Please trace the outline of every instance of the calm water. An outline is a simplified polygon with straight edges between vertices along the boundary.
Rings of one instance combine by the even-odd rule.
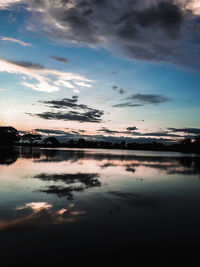
[[[169,250],[175,252],[180,251],[195,252],[199,250],[200,230],[200,158],[193,155],[187,155],[179,153],[163,152],[107,150],[47,149],[33,149],[24,147],[12,149],[5,148],[0,150],[0,253],[1,261],[5,266],[10,260],[20,259],[26,261],[34,260],[40,257],[47,263],[53,261],[79,259],[97,258],[102,259],[104,255],[117,258],[121,255],[130,255],[134,258],[141,252],[157,251],[165,253]]]

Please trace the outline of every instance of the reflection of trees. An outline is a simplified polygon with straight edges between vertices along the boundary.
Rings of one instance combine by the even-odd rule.
[[[191,157],[187,156],[181,157],[177,156],[143,155],[137,155],[125,153],[121,154],[111,151],[109,152],[101,150],[76,150],[42,149],[34,147],[23,146],[10,149],[5,149],[1,148],[0,158],[1,162],[9,162],[9,165],[16,160],[18,156],[22,158],[35,159],[36,162],[73,162],[92,160],[102,162],[100,161],[105,161],[100,165],[102,169],[104,168],[121,166],[125,168],[127,172],[134,172],[135,167],[148,167],[157,169],[165,171],[169,174],[173,174],[177,173],[185,175],[200,174],[200,157]]]
[[[5,148],[1,148],[0,155],[0,164],[4,164],[8,165],[13,164],[17,160],[19,156],[19,152],[13,148],[12,147],[10,147]]]
[[[40,159],[42,152],[40,149],[35,148],[27,146],[25,146],[17,148],[19,149],[20,155],[21,158],[32,159]]]
[[[93,187],[97,187],[101,186],[101,182],[97,179],[98,175],[99,174],[76,173],[78,174],[40,174],[34,177],[34,178],[38,178],[45,181],[63,182],[68,186],[64,186],[56,185],[49,186],[45,189],[39,191],[50,194],[55,194],[60,197],[68,196],[66,197],[70,200],[74,199],[73,198],[73,193],[76,192],[82,192],[86,189]]]
[[[127,171],[131,171],[132,168],[141,167],[145,167],[157,169],[163,171],[164,171],[168,174],[173,175],[173,174],[188,175],[196,175],[200,174],[200,158],[198,157],[178,157],[180,158],[175,157],[169,158],[165,158],[165,157],[161,159],[157,158],[153,159],[151,157],[148,159],[144,159],[146,160],[140,159],[126,165],[125,164],[126,170]]]
[[[58,154],[58,151],[56,150],[50,150],[46,149],[48,150],[43,150],[42,152],[46,159],[47,160],[51,160],[55,159],[57,154]]]

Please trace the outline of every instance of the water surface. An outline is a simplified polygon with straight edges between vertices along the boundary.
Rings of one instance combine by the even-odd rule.
[[[47,263],[53,260],[77,258],[76,256],[83,258],[106,256],[114,257],[131,252],[136,257],[143,249],[145,253],[159,249],[166,252],[169,248],[182,251],[197,251],[200,235],[200,160],[198,156],[171,152],[129,151],[121,150],[71,149],[43,149],[23,147],[16,148],[1,148],[0,159],[0,239],[1,262],[5,263],[12,259],[19,258],[29,261],[41,256]]]

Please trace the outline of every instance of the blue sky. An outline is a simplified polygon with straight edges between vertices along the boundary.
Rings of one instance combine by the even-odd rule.
[[[148,5],[136,5],[132,7],[131,0],[118,1],[114,4],[110,1],[87,1],[81,0],[51,1],[43,0],[40,4],[33,1],[0,1],[0,22],[1,26],[0,42],[0,125],[13,125],[19,130],[36,132],[36,129],[51,130],[61,130],[67,134],[77,130],[79,135],[104,137],[109,136],[149,140],[153,138],[176,139],[180,136],[192,136],[200,128],[199,105],[200,93],[199,50],[200,38],[198,32],[200,14],[199,10],[198,1],[149,1]],[[171,20],[163,20],[160,14],[170,16]],[[60,101],[56,108],[51,101]],[[126,128],[135,126],[135,130],[129,131]]]

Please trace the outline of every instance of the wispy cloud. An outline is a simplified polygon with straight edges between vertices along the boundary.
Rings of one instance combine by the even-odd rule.
[[[46,68],[42,65],[38,63],[29,62],[25,61],[11,61],[13,60],[9,61],[10,63],[15,65],[29,69],[34,69],[39,70],[44,69]]]
[[[69,63],[69,60],[66,58],[54,55],[55,56],[51,56],[50,58],[57,61],[64,63]]]
[[[189,134],[200,135],[200,128],[168,128],[168,130],[172,132],[176,132],[179,133],[177,132]]]
[[[11,42],[16,43],[22,46],[29,47],[34,46],[32,44],[24,42],[24,41],[10,37],[4,36],[0,36],[0,40],[3,41]]]
[[[168,97],[162,95],[156,94],[142,94],[138,93],[138,94],[133,95],[126,98],[128,100],[139,101],[137,102],[143,103],[152,104],[156,105],[162,103],[164,103],[170,100]]]
[[[48,69],[38,63],[29,62],[21,61],[11,61],[0,59],[0,72],[6,72],[10,74],[17,74],[22,75],[26,78],[20,83],[25,87],[27,87],[38,91],[49,92],[49,93],[58,91],[62,88],[69,88],[77,91],[77,82],[82,82],[82,86],[88,87],[92,81],[78,74],[74,73],[60,71],[53,69]]]
[[[34,132],[37,132],[41,134],[44,134],[47,135],[45,134],[50,135],[67,135],[68,133],[67,131],[52,129],[34,129]]]
[[[113,107],[123,107],[121,108],[128,107],[139,107],[150,104],[153,105],[157,105],[170,101],[170,98],[167,97],[162,95],[156,94],[141,94],[137,93],[139,94],[132,95],[124,99],[125,102],[124,102],[117,104],[113,105]]]
[[[1,0],[0,3],[0,9],[7,9],[12,6],[16,4],[22,3],[24,1],[20,0]]]

